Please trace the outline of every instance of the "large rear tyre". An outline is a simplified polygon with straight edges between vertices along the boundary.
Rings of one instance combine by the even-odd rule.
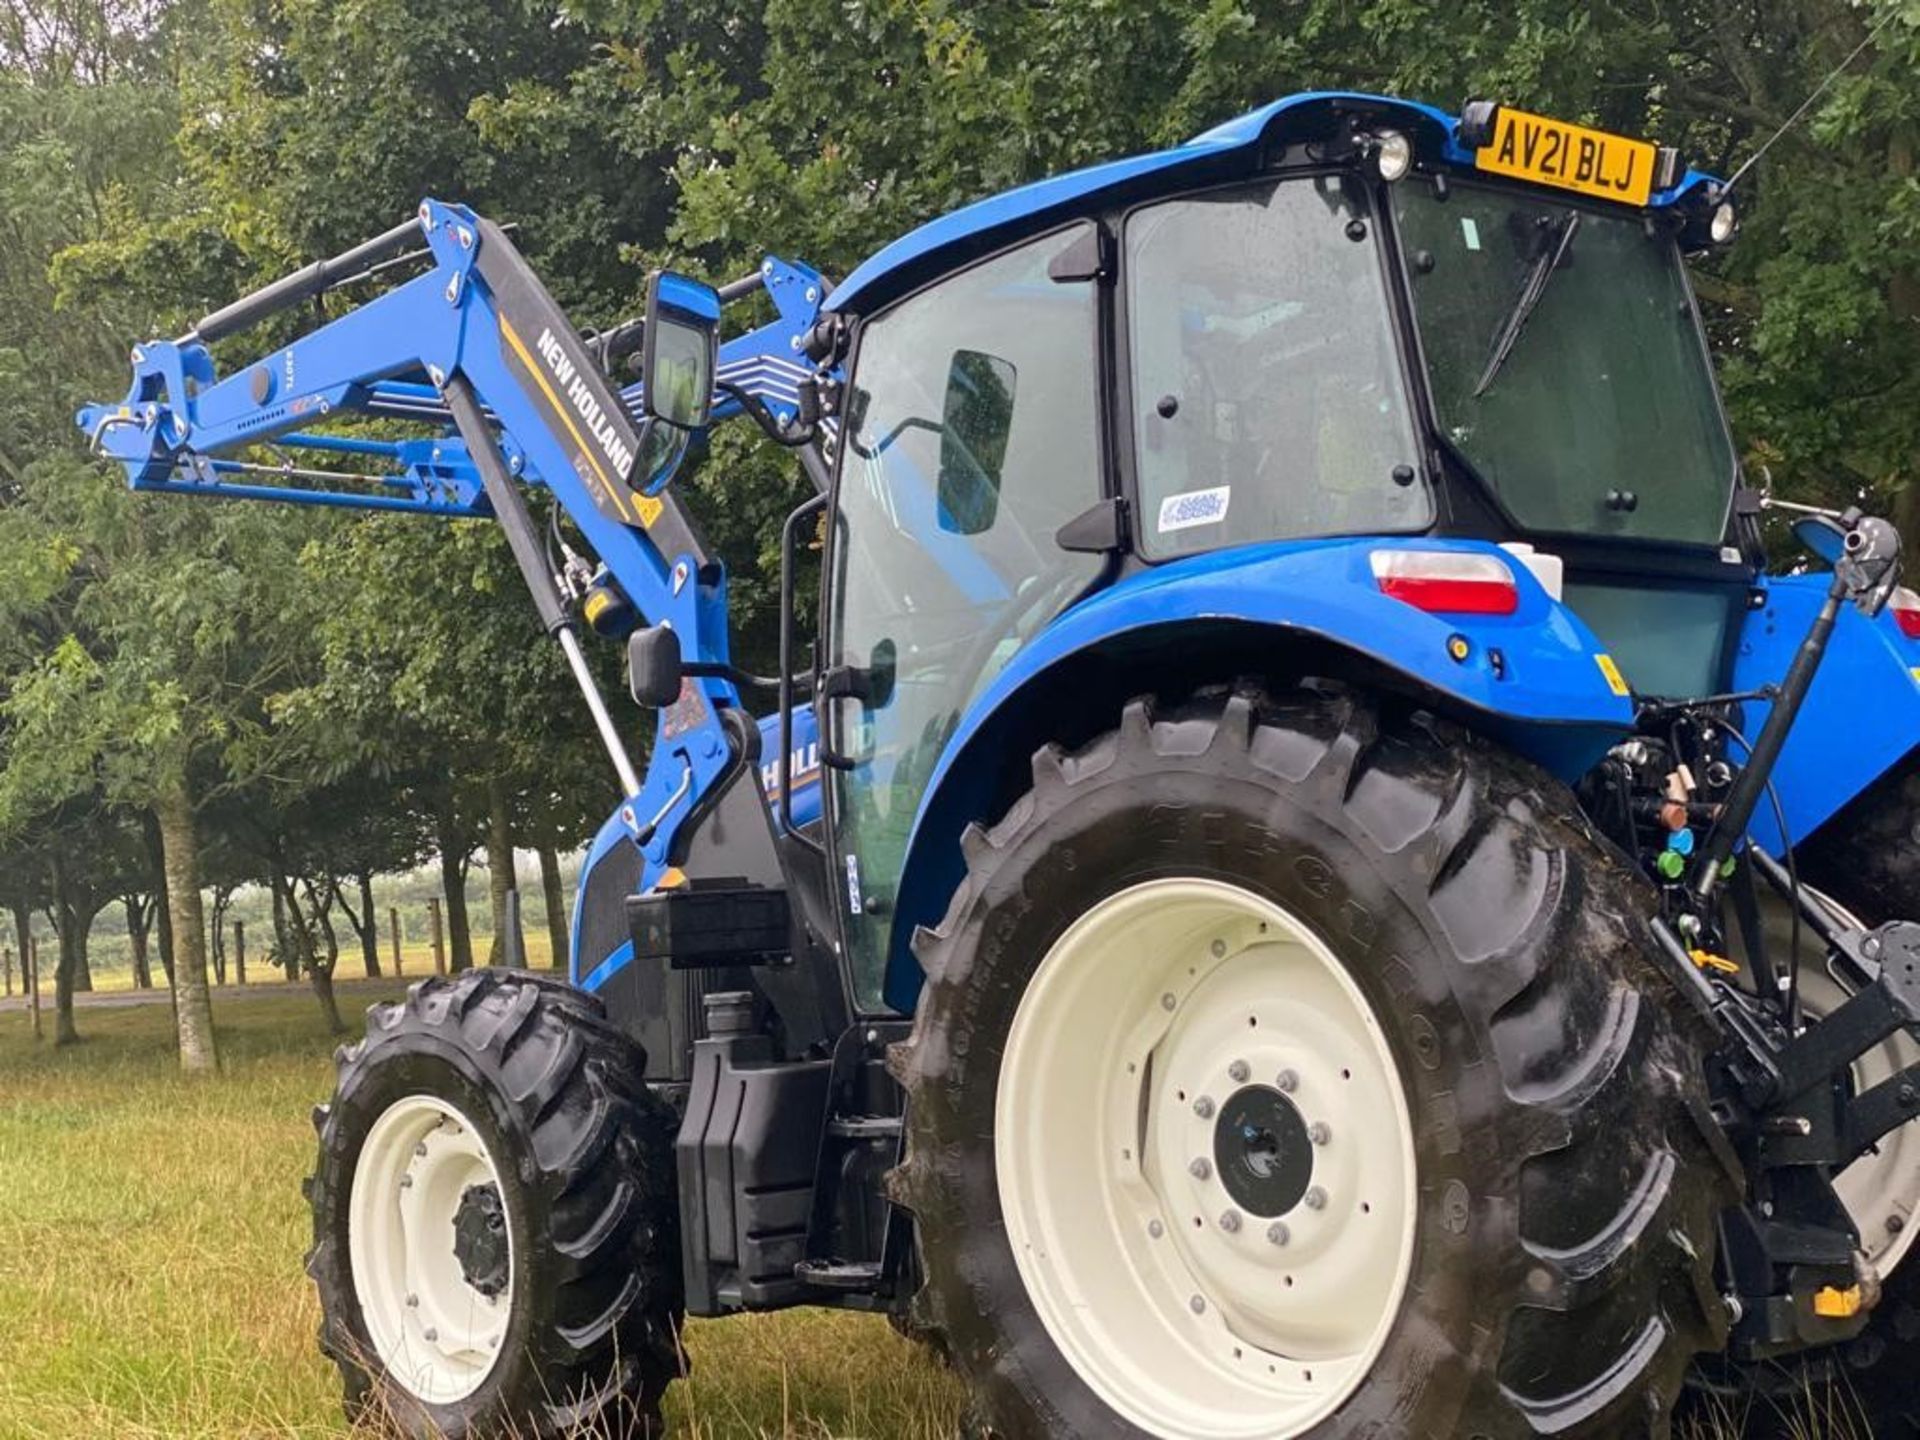
[[[402,1002],[372,1007],[365,1040],[339,1051],[336,1096],[315,1112],[320,1156],[309,1186],[315,1241],[307,1262],[323,1308],[321,1345],[339,1367],[350,1419],[405,1436],[473,1440],[651,1436],[659,1432],[659,1401],[675,1373],[679,1286],[671,1113],[643,1085],[644,1057],[589,998],[551,977],[494,969],[416,983]]]
[[[1033,757],[1033,787],[992,830],[967,835],[968,870],[940,927],[917,941],[928,978],[912,1038],[896,1059],[909,1096],[908,1149],[894,1192],[914,1213],[924,1279],[913,1319],[939,1335],[971,1387],[978,1424],[996,1437],[1141,1436],[1188,1440],[1400,1435],[1660,1434],[1691,1354],[1721,1344],[1726,1316],[1710,1285],[1715,1215],[1730,1193],[1696,1126],[1706,1113],[1699,1055],[1650,965],[1649,893],[1580,821],[1566,791],[1533,768],[1460,732],[1340,692],[1306,689],[1274,699],[1250,690],[1206,695],[1163,715],[1136,701],[1116,731],[1074,756],[1049,747]]]

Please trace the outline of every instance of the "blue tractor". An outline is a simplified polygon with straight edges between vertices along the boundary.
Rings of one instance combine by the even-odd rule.
[[[720,289],[661,272],[636,321],[580,335],[495,224],[446,202],[137,350],[129,395],[78,420],[140,490],[493,518],[577,677],[622,791],[584,866],[568,977],[487,969],[424,982],[371,1016],[319,1112],[311,1264],[350,1409],[413,1436],[638,1434],[656,1427],[682,1319],[811,1304],[878,1312],[946,1354],[986,1435],[1207,1440],[1662,1434],[1687,1395],[1805,1388],[1839,1374],[1889,1435],[1920,1348],[1919,1182],[1920,774],[1920,598],[1900,586],[1897,533],[1873,515],[1798,510],[1747,484],[1723,414],[1684,257],[1735,239],[1727,188],[1668,149],[1483,102],[1455,114],[1387,98],[1323,92],[1282,99],[1176,147],[1039,182],[933,220],[835,282],[781,258]],[[785,525],[779,673],[749,676],[729,656],[727,578],[674,491],[709,427],[738,416],[793,453],[818,491]],[[419,273],[257,361],[217,367],[209,347],[265,317],[410,256]],[[626,644],[633,701],[656,714],[645,773],[581,651],[596,636]],[[1800,559],[1778,574],[1761,541],[1770,511],[1792,520]],[[800,614],[796,570],[823,545],[819,613]]]

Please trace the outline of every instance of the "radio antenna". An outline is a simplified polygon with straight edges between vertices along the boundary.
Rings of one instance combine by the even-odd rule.
[[[1740,181],[1784,135],[1794,128],[1852,64],[1873,42],[1901,11],[1893,6],[1870,30],[1857,46],[1822,80],[1820,84],[1793,113],[1732,176],[1719,193],[1723,197],[1731,193]]]

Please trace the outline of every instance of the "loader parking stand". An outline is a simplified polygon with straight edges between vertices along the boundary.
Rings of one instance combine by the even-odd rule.
[[[410,1437],[657,1434],[683,1320],[813,1304],[882,1313],[945,1356],[968,1389],[973,1434],[1190,1440],[1667,1435],[1719,1402],[1842,1382],[1875,1435],[1917,1433],[1920,1023],[1920,607],[1885,519],[1776,505],[1740,476],[1684,259],[1738,238],[1730,189],[1661,147],[1480,101],[1457,113],[1365,94],[1288,96],[1174,148],[1044,180],[933,220],[835,281],[783,257],[724,287],[658,272],[631,322],[583,337],[495,223],[433,198],[389,232],[135,348],[127,397],[80,411],[78,425],[139,491],[497,520],[548,636],[566,652],[623,797],[587,851],[565,978],[498,969],[420,980],[343,1052],[318,1128],[310,1266],[350,1413]],[[715,427],[740,421],[793,455],[815,490],[784,526],[780,673],[749,676],[731,660],[727,571],[676,496]],[[245,331],[379,267],[388,287],[281,348],[229,365]],[[633,700],[655,718],[646,760],[587,663],[593,643],[625,646]],[[1800,561],[1770,569],[1761,524],[1789,508]],[[799,567],[823,540],[819,610],[802,609]],[[295,472],[250,459],[263,442],[315,458]]]

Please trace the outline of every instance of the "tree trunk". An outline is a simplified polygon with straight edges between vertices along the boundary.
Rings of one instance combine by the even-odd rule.
[[[237,985],[244,987],[247,983],[246,968],[246,951],[244,922],[236,920],[233,925],[234,945],[234,959]]]
[[[79,935],[72,963],[72,988],[79,993],[89,993],[93,990],[87,941],[91,920],[90,915]]]
[[[153,912],[141,896],[129,895],[122,899],[131,949],[133,982],[137,989],[147,990],[152,988],[152,982],[149,955],[149,938]]]
[[[323,898],[310,880],[306,884],[308,902],[314,918],[324,930],[326,953],[324,962],[310,941],[304,952],[313,990],[330,1032],[336,1035],[345,1033],[347,1029],[338,1007],[333,981],[339,953],[338,938],[331,919],[331,896]],[[306,933],[311,937],[311,928],[303,927]]]
[[[538,850],[538,855],[551,951],[550,964],[557,969],[568,972],[570,966],[570,936],[557,849],[550,843],[543,843]]]
[[[456,973],[473,967],[473,955],[465,891],[466,857],[469,852],[462,842],[452,802],[449,796],[442,804],[436,818],[436,838],[445,905],[450,955],[450,969]]]
[[[288,892],[291,883],[276,871],[269,879],[272,896],[272,914],[278,958],[283,970],[283,978],[291,984],[299,978],[301,949],[295,943],[288,915]]]
[[[379,936],[373,890],[373,878],[371,872],[364,872],[356,877],[361,909],[358,917],[348,908],[348,915],[361,941],[363,967],[367,978],[381,978],[382,972],[379,956]]]
[[[509,952],[508,939],[509,922],[508,895],[517,889],[508,792],[505,781],[496,777],[489,780],[487,791],[488,809],[486,840],[492,923],[492,934],[488,960],[490,967],[505,963]]]
[[[23,898],[13,905],[15,933],[21,959],[22,984],[32,1016],[32,1029],[36,1040],[40,1039],[40,1019],[38,997],[38,976],[34,965],[30,904]]]
[[[177,1001],[177,1027],[181,1068],[189,1072],[211,1072],[218,1068],[218,1059],[209,991],[205,950],[205,920],[200,891],[198,841],[194,807],[183,780],[164,787],[155,808],[161,835],[167,879],[167,897],[175,948],[173,971]]]
[[[74,1023],[73,1006],[75,968],[79,931],[74,881],[63,856],[56,849],[49,862],[53,881],[54,899],[51,912],[57,937],[57,955],[55,975],[55,1047],[73,1044],[80,1038]]]

